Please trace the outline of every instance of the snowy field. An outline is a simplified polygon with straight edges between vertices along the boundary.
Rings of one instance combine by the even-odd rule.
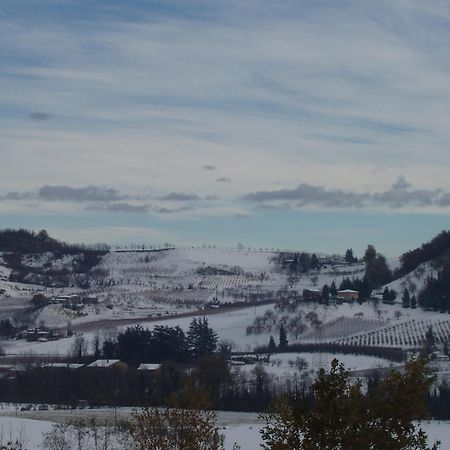
[[[347,370],[362,370],[394,366],[391,361],[381,358],[363,355],[338,354],[326,353],[277,353],[271,355],[269,362],[262,363],[262,365],[267,372],[281,378],[286,375],[291,375],[299,372],[294,362],[299,358],[303,359],[307,365],[307,370],[314,370],[322,367],[327,370],[331,368],[331,362],[335,359],[342,363]],[[255,368],[256,364],[247,364],[238,367],[242,370],[249,371]]]
[[[263,426],[256,415],[241,415],[236,413],[234,423],[222,423],[219,413],[218,419],[218,423],[221,428],[220,431],[225,437],[225,446],[226,450],[231,450],[234,443],[238,443],[243,450],[260,450],[262,443],[260,435],[260,430]],[[55,422],[1,416],[0,419],[0,435],[6,438],[10,435],[14,436],[22,432],[25,437],[25,450],[42,450],[43,433],[50,431]],[[439,440],[442,442],[440,450],[450,450],[450,443],[448,436],[450,432],[450,422],[429,421],[422,424],[423,429],[428,433],[430,443]],[[90,450],[88,446],[84,450]]]
[[[430,324],[436,332],[438,339],[442,339],[450,333],[450,315],[433,312],[425,312],[419,309],[403,309],[396,305],[379,304],[378,308],[366,303],[361,305],[356,303],[325,307],[313,304],[302,304],[299,309],[304,317],[310,312],[316,313],[318,318],[325,324],[320,335],[315,335],[311,327],[304,336],[300,335],[297,340],[291,335],[288,336],[290,343],[299,342],[349,342],[373,345],[381,345],[407,348],[420,345],[420,341]],[[276,328],[270,330],[264,329],[260,334],[247,334],[247,327],[253,324],[255,319],[264,315],[266,311],[273,310],[273,305],[260,305],[260,306],[220,312],[208,316],[209,323],[218,334],[220,340],[232,342],[236,351],[251,351],[257,346],[268,344],[271,335],[278,340],[278,332]],[[53,355],[53,354],[66,355],[72,346],[75,336],[56,341],[44,342],[7,341],[1,343],[7,354],[18,354],[32,352],[36,354]],[[135,323],[151,329],[158,325],[179,326],[186,331],[193,317],[168,318],[149,321],[144,319]],[[90,331],[83,334],[89,343],[97,333],[106,336],[125,329],[127,325],[119,326],[110,325],[107,330]],[[341,321],[346,318],[346,327],[345,336],[332,334],[330,330],[336,328],[336,321]],[[361,331],[361,322],[363,326],[367,320],[367,331]],[[286,313],[274,312],[280,316]],[[200,311],[196,317],[203,317]],[[298,314],[297,310],[291,316]]]

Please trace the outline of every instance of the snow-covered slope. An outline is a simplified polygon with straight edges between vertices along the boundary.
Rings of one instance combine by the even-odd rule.
[[[422,290],[426,282],[427,278],[431,276],[436,278],[438,274],[438,269],[436,265],[437,264],[432,261],[420,264],[415,270],[398,279],[393,281],[386,285],[389,289],[394,290],[401,296],[401,294],[406,287],[410,293],[416,295]]]
[[[105,255],[101,263],[100,267],[108,270],[113,277],[140,267],[148,273],[173,276],[191,274],[201,267],[210,266],[226,269],[240,268],[244,272],[260,273],[273,271],[274,266],[271,260],[275,254],[271,252],[263,252],[240,250],[231,250],[216,248],[188,248],[184,249],[173,249],[156,252],[111,252]]]

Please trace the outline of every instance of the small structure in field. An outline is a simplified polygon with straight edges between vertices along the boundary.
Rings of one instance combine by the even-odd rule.
[[[337,293],[337,297],[342,299],[342,300],[347,302],[351,302],[355,301],[359,299],[359,291],[354,290],[350,289],[345,289],[343,290],[339,290]]]

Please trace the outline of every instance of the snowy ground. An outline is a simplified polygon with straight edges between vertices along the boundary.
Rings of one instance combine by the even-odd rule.
[[[379,304],[379,310],[366,303],[361,305],[357,304],[345,304],[326,308],[319,305],[307,304],[300,306],[303,316],[312,311],[317,313],[318,318],[325,323],[330,323],[342,317],[348,318],[350,323],[354,324],[355,330],[351,325],[346,334],[354,340],[360,340],[371,339],[372,345],[376,345],[375,338],[376,334],[373,330],[373,322],[369,331],[360,332],[359,324],[361,320],[380,321],[379,334],[393,337],[402,335],[405,341],[385,339],[384,345],[401,346],[408,348],[405,337],[415,329],[417,344],[421,332],[423,335],[431,324],[437,331],[450,331],[450,315],[433,312],[425,312],[419,309],[414,310],[410,309],[406,310],[394,305]],[[251,351],[254,347],[267,344],[271,334],[276,340],[279,334],[275,328],[270,331],[266,330],[259,334],[247,334],[247,327],[252,324],[256,317],[263,316],[266,311],[273,309],[273,305],[262,305],[234,310],[226,310],[208,316],[208,320],[213,329],[218,333],[220,339],[234,342],[236,351]],[[18,354],[26,352],[32,352],[45,355],[58,354],[65,355],[70,349],[75,337],[70,337],[57,341],[43,342],[5,341],[1,343],[7,354]],[[193,318],[191,317],[157,319],[149,322],[143,318],[138,324],[151,329],[157,325],[179,326],[186,331]],[[306,333],[304,338],[300,335],[297,342],[328,341],[337,341],[337,337],[327,337],[327,324],[323,329],[322,337]],[[100,335],[125,329],[126,325],[117,327],[112,324],[108,330],[99,330]],[[83,334],[88,341],[92,341],[98,331],[91,331]],[[293,336],[289,336],[290,343],[296,342]],[[197,317],[201,317],[203,313],[199,312]],[[182,312],[188,311],[183,308]],[[281,315],[285,313],[276,313]]]
[[[336,359],[345,366],[346,370],[361,370],[393,366],[392,362],[381,358],[362,355],[334,354],[328,353],[277,353],[270,356],[270,361],[262,364],[265,370],[270,374],[280,377],[289,374],[299,373],[295,363],[297,358],[303,359],[307,365],[307,370],[312,369],[317,369],[323,366],[327,371],[331,366],[331,362]],[[248,371],[254,369],[257,364],[249,364],[238,366],[242,370]]]
[[[243,414],[235,413],[235,420],[231,422],[222,422],[220,413],[218,417],[218,423],[221,427],[221,432],[225,437],[225,446],[226,450],[231,450],[234,443],[238,443],[243,450],[257,450],[261,449],[262,441],[260,435],[260,430],[263,426],[256,414]],[[2,433],[5,438],[10,435],[15,436],[21,432],[24,434],[26,443],[25,449],[30,450],[42,450],[42,443],[43,433],[49,432],[55,422],[2,416],[0,419],[0,437]],[[450,450],[450,443],[448,439],[448,435],[450,431],[450,423],[442,421],[431,421],[422,423],[423,430],[428,434],[430,443],[439,440],[442,442],[440,450]]]

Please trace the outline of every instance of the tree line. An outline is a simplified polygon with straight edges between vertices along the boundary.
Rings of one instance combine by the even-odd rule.
[[[401,266],[396,272],[396,278],[400,277],[416,269],[421,264],[434,259],[444,254],[448,250],[450,249],[450,231],[444,230],[441,232],[428,242],[413,250],[403,253],[400,258]]]
[[[321,368],[309,390],[296,390],[292,393],[278,396],[271,406],[270,410],[259,417],[266,423],[260,431],[265,450],[334,450],[338,449],[437,450],[440,442],[429,444],[427,435],[421,427],[420,421],[428,417],[427,394],[433,379],[424,359],[420,358],[407,362],[404,373],[392,371],[384,379],[374,378],[368,380],[367,387],[363,388],[362,382],[352,382],[347,371],[337,360],[333,361],[329,372]],[[99,448],[141,450],[224,450],[224,443],[208,393],[196,390],[190,385],[184,403],[175,398],[165,409],[145,407],[134,412],[131,420],[114,426],[103,425],[102,430],[95,421],[82,421],[67,425],[57,425],[45,435],[43,450],[70,450],[78,448]],[[11,446],[7,450],[24,450],[23,446]],[[232,449],[237,450],[241,447],[235,443]]]
[[[125,362],[130,366],[135,367],[142,363],[159,363],[166,360],[170,360],[179,363],[187,363],[207,354],[211,354],[217,349],[218,338],[217,333],[210,327],[207,318],[194,318],[190,324],[187,334],[178,326],[173,327],[167,326],[155,326],[153,330],[145,329],[141,326],[129,327],[114,338],[105,339],[102,346],[94,349],[95,355],[110,359],[115,358]],[[82,362],[84,355],[76,352],[75,358],[76,362]]]

